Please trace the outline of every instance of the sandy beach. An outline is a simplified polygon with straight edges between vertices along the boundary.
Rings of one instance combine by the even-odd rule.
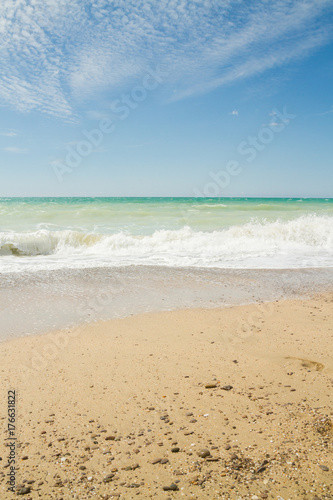
[[[14,339],[1,343],[1,401],[6,402],[9,389],[16,392],[16,493],[8,492],[9,448],[6,440],[8,421],[6,404],[1,404],[1,422],[2,428],[0,490],[1,499],[13,498],[18,494],[27,499],[149,498],[224,499],[328,499],[333,497],[332,421],[333,349],[333,294],[326,293],[305,300],[279,300],[274,302],[212,309],[192,309],[141,314],[122,319],[98,322],[48,334]]]
[[[332,118],[333,0],[204,0],[0,0],[0,166],[0,500],[266,500],[333,500],[333,211]]]

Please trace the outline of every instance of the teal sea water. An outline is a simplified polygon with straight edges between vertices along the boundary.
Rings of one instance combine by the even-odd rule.
[[[147,265],[234,268],[277,268],[333,267],[333,199],[214,198],[0,198],[0,272],[34,271],[71,268],[76,269],[99,267],[118,267],[132,265]]]

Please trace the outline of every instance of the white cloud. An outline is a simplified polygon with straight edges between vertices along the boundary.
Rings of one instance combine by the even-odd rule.
[[[0,136],[11,137],[16,137],[18,135],[17,132],[10,130],[6,131],[0,132]]]
[[[229,113],[229,114],[234,116],[238,116],[239,113],[238,110],[234,110]]]
[[[7,147],[3,148],[3,151],[10,153],[17,154],[24,154],[28,152],[28,150],[24,148],[16,147]]]
[[[174,100],[205,92],[266,71],[306,56],[329,40],[331,35],[327,14],[333,7],[332,0],[276,0],[272,2],[256,0],[250,3],[245,0],[232,1],[208,0],[80,0],[2,0],[0,4],[0,63],[2,69],[0,79],[0,102],[22,112],[35,110],[72,121],[87,101],[97,100],[101,93],[119,93],[137,83],[151,65],[161,64],[167,69],[168,78],[163,82],[174,91]]]
[[[333,106],[330,107],[332,108],[324,112],[320,113],[318,113],[318,116],[322,116],[333,113]]]
[[[107,112],[103,112],[95,110],[88,110],[87,112],[86,110],[86,115],[89,119],[96,120],[108,119],[109,118],[109,114]]]

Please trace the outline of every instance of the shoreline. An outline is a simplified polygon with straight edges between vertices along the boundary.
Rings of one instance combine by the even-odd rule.
[[[11,338],[44,333],[48,331],[62,329],[85,323],[124,317],[147,312],[194,308],[212,308],[306,296],[333,290],[333,268],[281,269],[233,269],[148,266],[131,266],[123,268],[98,268],[1,275],[0,300],[0,341]]]
[[[82,325],[74,337],[67,330],[12,339],[1,344],[1,392],[4,398],[8,388],[17,390],[18,467],[16,486],[32,488],[25,498],[125,498],[146,498],[237,499],[268,498],[299,499],[329,498],[333,491],[333,426],[333,411],[331,399],[333,370],[332,353],[333,296],[333,292],[304,299],[287,299],[266,303],[220,308],[149,312],[124,318]],[[13,494],[5,491],[5,476],[8,451],[1,442],[1,499],[13,498]],[[42,354],[45,347],[49,357],[38,369],[25,369],[37,353]],[[201,450],[209,450],[205,459],[199,456]],[[174,484],[177,490],[162,490]]]

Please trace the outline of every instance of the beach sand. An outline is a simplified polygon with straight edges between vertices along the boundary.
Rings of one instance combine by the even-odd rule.
[[[276,302],[214,309],[194,309],[144,314],[92,324],[59,332],[14,339],[1,344],[1,422],[3,439],[0,445],[0,499],[17,497],[7,490],[9,448],[4,440],[8,435],[7,390],[16,390],[16,485],[23,498],[62,499],[115,498],[258,499],[333,499],[333,413],[332,402],[333,380],[333,294],[326,294],[303,300],[280,300]]]

